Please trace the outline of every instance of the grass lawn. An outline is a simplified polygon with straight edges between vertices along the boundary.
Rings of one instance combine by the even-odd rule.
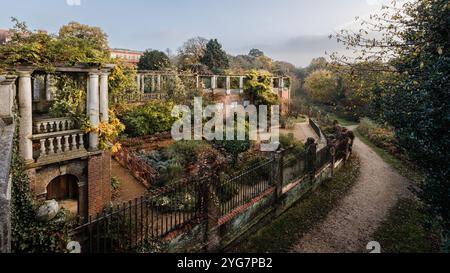
[[[326,181],[315,191],[300,200],[284,213],[233,249],[232,252],[243,253],[283,253],[288,252],[293,245],[307,232],[316,224],[325,219],[329,212],[335,207],[345,194],[349,191],[359,175],[360,163],[358,157],[352,156],[351,160],[342,168],[338,171],[333,179]]]
[[[416,184],[423,180],[423,174],[421,173],[415,168],[409,164],[400,160],[383,149],[377,146],[364,136],[356,130],[353,131],[357,137],[364,143],[374,150],[383,160],[394,168],[403,176],[414,182]]]
[[[434,253],[440,251],[440,234],[436,224],[432,223],[427,215],[418,201],[409,199],[401,199],[395,207],[391,209],[386,220],[382,223],[374,235],[374,239],[380,243],[382,248],[382,252],[391,253]]]
[[[330,119],[335,120],[337,120],[341,126],[349,126],[358,125],[358,122],[348,120],[341,118],[338,117],[333,114],[329,114],[330,118]]]

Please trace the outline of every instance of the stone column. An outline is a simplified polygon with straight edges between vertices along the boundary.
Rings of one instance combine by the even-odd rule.
[[[52,79],[50,74],[47,74],[45,80],[45,95],[46,101],[52,101],[51,87],[51,83]]]
[[[200,80],[199,75],[196,75],[196,89],[199,89],[200,87]]]
[[[157,91],[160,92],[161,92],[161,75],[157,75]]]
[[[212,90],[216,89],[216,76],[212,76],[211,79],[211,88]]]
[[[32,88],[33,92],[32,99],[33,102],[39,102],[41,97],[41,94],[40,94],[42,86],[40,81],[41,77],[40,75],[35,75],[34,79],[32,81],[33,86]]]
[[[145,93],[145,75],[143,75],[145,74],[141,75],[141,93]]]
[[[243,93],[244,89],[244,77],[241,76],[240,79],[239,85],[240,93]]]
[[[155,77],[156,76],[152,75],[151,80],[151,92],[155,92]]]
[[[226,93],[227,95],[231,94],[231,80],[230,76],[227,76],[226,79]]]
[[[279,88],[282,89],[284,88],[284,79],[282,76],[279,81]]]
[[[274,77],[270,78],[270,86],[273,90],[274,86],[274,78],[272,78]]]
[[[100,76],[100,104],[99,102],[100,108],[100,121],[108,123],[109,121],[109,109],[108,88],[108,79],[109,73],[103,72]]]
[[[20,124],[19,133],[20,137],[19,146],[20,154],[27,163],[33,162],[32,138],[32,90],[31,75],[31,71],[19,71],[19,88],[18,92],[19,102]]]
[[[140,74],[137,74],[136,79],[137,84],[137,88],[140,92],[141,88],[141,78]]]
[[[88,114],[91,125],[92,128],[97,128],[99,124],[99,74],[95,72],[91,72],[89,75],[89,83],[88,106]],[[89,135],[89,149],[94,150],[98,149],[99,140],[98,139],[98,134],[92,131]]]

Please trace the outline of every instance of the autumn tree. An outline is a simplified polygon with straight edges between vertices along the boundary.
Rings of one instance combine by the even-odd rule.
[[[88,62],[95,60],[100,63],[109,61],[110,53],[108,43],[108,36],[103,32],[101,28],[82,24],[75,22],[70,22],[69,24],[61,27],[58,34],[59,44],[61,50],[57,53],[62,53],[71,62]]]
[[[204,73],[208,68],[203,64],[201,62],[206,50],[206,45],[208,42],[208,40],[202,37],[196,37],[190,39],[183,43],[183,44],[178,50],[177,64],[179,69],[183,71],[191,71],[195,73]]]
[[[337,81],[335,75],[331,71],[327,70],[317,70],[310,74],[305,80],[305,89],[310,97],[314,100],[323,103],[329,103],[334,100],[337,94]]]

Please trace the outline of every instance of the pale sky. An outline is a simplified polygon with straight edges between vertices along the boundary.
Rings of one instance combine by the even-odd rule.
[[[388,0],[130,0],[126,1],[116,0],[0,0],[0,28],[11,28],[11,16],[26,22],[31,29],[45,29],[54,34],[64,24],[73,21],[100,27],[108,34],[111,47],[115,47],[139,50],[150,48],[164,51],[168,48],[175,52],[187,38],[198,36],[218,39],[229,54],[247,54],[252,47],[259,48],[272,58],[290,62],[298,66],[307,66],[313,57],[323,56],[325,51],[331,52],[340,48],[334,40],[329,40],[327,36],[342,28],[350,25],[356,16],[365,17],[379,10]]]

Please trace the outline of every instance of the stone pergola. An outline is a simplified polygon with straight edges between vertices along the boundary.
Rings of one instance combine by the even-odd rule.
[[[111,158],[109,152],[98,150],[99,137],[96,132],[90,132],[88,136],[68,117],[53,118],[46,115],[45,111],[53,101],[53,92],[59,92],[54,85],[53,74],[65,74],[72,75],[81,82],[86,82],[86,114],[92,127],[97,127],[102,122],[108,122],[109,118],[108,77],[114,65],[80,64],[72,66],[55,65],[53,73],[48,73],[38,68],[30,66],[20,66],[9,69],[8,74],[0,83],[0,104],[8,106],[0,110],[0,117],[11,115],[15,99],[20,118],[19,135],[19,151],[26,164],[30,185],[37,199],[44,199],[47,195],[47,187],[51,181],[63,176],[69,175],[77,180],[78,212],[80,216],[85,217],[100,212],[105,204],[109,203],[111,197],[110,186],[110,162]]]
[[[129,100],[136,101],[136,96],[138,101],[147,101],[157,99],[163,99],[167,97],[167,91],[164,87],[164,83],[167,78],[177,76],[183,80],[185,78],[190,78],[190,84],[189,88],[200,90],[205,94],[214,94],[216,101],[226,104],[246,104],[241,95],[244,91],[245,75],[206,75],[196,74],[178,73],[170,71],[152,71],[140,70],[137,75],[136,81],[138,88],[138,94]],[[289,102],[291,98],[290,78],[285,76],[275,76],[270,78],[271,87],[273,92],[279,95],[281,102],[281,112],[286,113],[289,108]]]
[[[52,74],[45,74],[45,97],[41,98],[33,89],[32,76],[33,73],[40,70],[32,67],[18,67],[14,69],[18,76],[18,87],[17,91],[18,99],[18,108],[21,119],[19,130],[20,140],[20,153],[27,163],[31,164],[35,161],[33,157],[33,139],[35,139],[35,135],[47,134],[52,137],[52,133],[72,130],[66,130],[73,127],[69,126],[71,122],[64,118],[56,119],[49,118],[44,120],[34,119],[33,112],[33,102],[37,99],[44,99],[48,101],[52,98],[50,83]],[[81,73],[86,75],[87,79],[87,85],[86,89],[87,93],[86,110],[90,122],[93,127],[97,127],[101,121],[106,123],[109,119],[108,92],[108,76],[111,70],[115,66],[111,65],[99,66],[78,65],[73,67],[55,66],[55,72],[60,73]],[[65,135],[61,136],[55,136],[56,143],[51,142],[49,145],[53,144],[57,145],[56,150],[50,149],[50,154],[64,151],[64,146],[68,146],[67,137],[72,137],[72,135]],[[98,142],[98,135],[94,132],[89,133],[88,149],[91,151],[97,150]],[[45,145],[41,145],[41,149],[45,152],[43,148],[46,144],[40,139]],[[84,144],[81,138],[78,141]]]
[[[137,82],[138,90],[143,93],[151,93],[164,91],[162,88],[164,78],[172,76],[187,77],[195,78],[195,88],[199,89],[203,86],[204,91],[225,90],[226,94],[230,94],[234,92],[243,93],[244,87],[245,75],[209,75],[178,73],[167,71],[150,71],[142,70],[138,72],[136,82]],[[271,77],[271,87],[275,90],[289,89],[289,87],[285,84],[290,81],[290,77],[279,76],[281,77]],[[149,78],[151,82],[149,90],[145,90],[146,82]],[[224,79],[222,86],[220,86],[218,80],[219,78]],[[206,79],[209,84],[204,84]],[[232,84],[234,79],[237,84]]]

